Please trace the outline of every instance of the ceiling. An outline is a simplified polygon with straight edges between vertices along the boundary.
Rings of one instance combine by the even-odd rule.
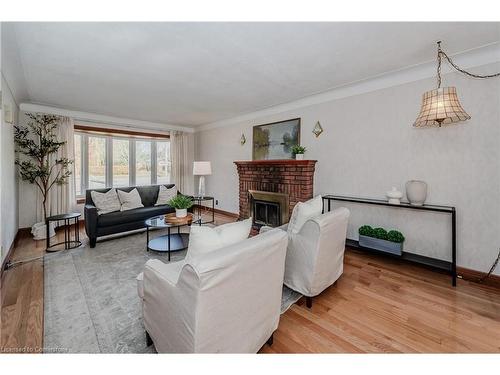
[[[443,40],[443,48],[451,54],[500,41],[500,23],[50,23],[12,23],[2,25],[2,69],[9,69],[16,78],[12,84],[20,100],[75,110],[133,119],[188,126],[197,126],[229,118],[292,101],[350,83],[435,59],[435,40]]]

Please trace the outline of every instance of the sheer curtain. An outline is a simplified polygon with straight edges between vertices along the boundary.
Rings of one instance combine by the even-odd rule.
[[[75,172],[74,163],[69,165],[69,170],[72,172],[65,185],[60,185],[54,184],[49,193],[47,208],[48,215],[53,215],[74,212],[76,209],[76,199]],[[75,160],[74,139],[74,121],[71,117],[60,116],[60,122],[55,130],[57,140],[67,142],[58,151],[58,153],[53,155],[51,163],[56,159],[64,157],[73,161]],[[37,221],[44,221],[42,204],[43,197],[37,188]]]
[[[176,131],[171,131],[170,135],[171,168],[172,174],[171,182],[176,184],[178,191],[187,194],[191,189],[188,189],[190,169],[188,154],[188,140],[186,132]]]

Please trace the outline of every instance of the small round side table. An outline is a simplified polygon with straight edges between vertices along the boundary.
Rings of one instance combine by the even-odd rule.
[[[76,248],[82,245],[79,236],[79,219],[82,215],[79,213],[66,213],[68,214],[63,214],[51,216],[46,219],[46,228],[47,232],[46,243],[46,252],[52,252],[71,249]],[[65,241],[50,245],[49,228],[50,222],[53,222],[64,221],[64,240]],[[74,226],[74,235],[71,239],[71,227],[72,223]],[[64,245],[64,248],[59,248],[55,249],[53,248],[59,245]]]

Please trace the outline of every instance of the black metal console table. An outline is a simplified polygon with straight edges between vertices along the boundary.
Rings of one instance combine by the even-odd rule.
[[[456,267],[456,210],[454,206],[431,205],[414,206],[407,202],[402,202],[398,205],[389,203],[384,200],[343,196],[329,195],[323,196],[323,211],[325,211],[325,203],[326,201],[328,211],[331,211],[331,201],[341,201],[355,203],[385,206],[395,208],[421,210],[425,211],[446,213],[451,215],[452,239],[451,237],[452,244],[451,248],[452,252],[452,261],[450,262],[439,259],[427,257],[408,252],[403,252],[402,256],[392,255],[411,262],[423,264],[437,269],[444,270],[451,274],[452,278],[452,285],[456,287],[456,280],[457,276]],[[378,250],[368,249],[359,246],[358,241],[347,239],[347,244],[352,247],[375,252],[379,252]]]

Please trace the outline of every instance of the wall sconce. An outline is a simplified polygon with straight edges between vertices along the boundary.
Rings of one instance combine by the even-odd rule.
[[[12,124],[13,122],[13,114],[11,105],[9,103],[5,103],[3,106],[4,117],[4,121],[7,123]]]
[[[324,131],[319,121],[318,121],[315,126],[312,132],[316,137],[316,138],[320,136],[323,131]]]
[[[240,139],[240,143],[242,147],[246,142],[246,138],[243,132]]]

